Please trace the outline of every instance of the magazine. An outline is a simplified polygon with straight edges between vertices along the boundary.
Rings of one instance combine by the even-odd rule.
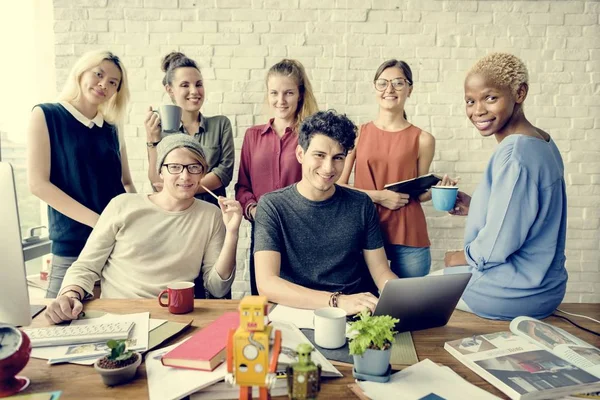
[[[600,350],[559,328],[529,317],[518,317],[511,322],[510,331],[474,336],[445,343],[444,348],[462,363],[513,399],[553,399],[576,393],[586,393],[600,390]]]

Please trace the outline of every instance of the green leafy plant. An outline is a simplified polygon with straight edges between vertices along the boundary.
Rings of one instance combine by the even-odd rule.
[[[113,361],[123,361],[127,360],[132,357],[135,353],[132,351],[126,351],[126,340],[108,340],[107,345],[111,350],[110,354],[106,356],[107,359]]]
[[[394,340],[394,336],[397,332],[394,329],[395,325],[399,320],[388,315],[376,316],[372,316],[369,310],[363,310],[359,315],[359,319],[350,324],[350,335],[353,335],[350,339],[349,348],[351,355],[362,355],[368,349],[385,350],[391,347]]]

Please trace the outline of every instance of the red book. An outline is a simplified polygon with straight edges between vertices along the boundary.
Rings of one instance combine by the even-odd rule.
[[[226,359],[226,350],[228,335],[231,328],[236,329],[239,325],[239,312],[229,312],[224,314],[172,350],[161,357],[162,364],[166,366],[200,370],[212,371]]]

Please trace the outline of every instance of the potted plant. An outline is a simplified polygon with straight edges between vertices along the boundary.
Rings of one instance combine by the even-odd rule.
[[[359,319],[351,323],[349,332],[351,337],[349,340],[349,351],[354,360],[354,368],[357,374],[369,376],[383,376],[389,373],[389,365],[391,353],[391,348],[396,332],[394,329],[395,325],[399,320],[388,315],[374,316],[367,310],[363,310],[359,315]]]
[[[114,386],[128,382],[133,379],[140,364],[142,359],[141,354],[131,351],[126,351],[126,340],[109,340],[107,343],[108,348],[111,350],[109,354],[101,358],[95,362],[94,367],[100,374],[105,384],[109,386]]]

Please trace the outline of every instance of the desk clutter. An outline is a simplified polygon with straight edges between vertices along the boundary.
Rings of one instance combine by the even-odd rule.
[[[150,318],[150,312],[116,314],[87,310],[84,318],[71,322],[72,327],[90,327],[109,324],[132,324],[127,339],[32,348],[31,357],[47,360],[48,368],[56,368],[54,364],[67,363],[99,367],[112,363],[118,368],[131,366],[133,379],[140,364],[145,360],[146,382],[132,382],[135,388],[147,387],[149,400],[176,400],[188,397],[192,400],[253,398],[265,399],[269,396],[288,396],[293,399],[317,398],[323,385],[340,385],[342,374],[329,360],[337,360],[346,377],[354,375],[356,384],[350,385],[343,381],[359,399],[413,399],[417,400],[494,399],[498,397],[467,381],[462,369],[460,375],[452,369],[425,358],[419,362],[411,332],[394,333],[395,321],[391,317],[360,315],[347,324],[343,345],[336,349],[320,347],[315,340],[314,312],[277,305],[269,313],[267,300],[262,296],[248,296],[241,300],[237,312],[230,307],[203,320],[202,328],[174,344],[158,349],[159,345],[191,324]],[[532,318],[518,317],[510,323],[509,331],[492,333],[491,329],[469,337],[449,336],[436,345],[512,399],[598,399],[600,387],[600,350],[559,328]],[[381,371],[370,376],[356,370],[357,364],[351,355],[379,348],[382,342],[389,351]],[[56,400],[61,392],[29,393],[31,388],[13,397],[17,400]],[[364,334],[374,327],[381,331],[379,335]],[[118,385],[120,381],[105,380],[106,385]],[[38,389],[55,389],[38,385]],[[443,363],[451,363],[449,355]],[[68,391],[61,385],[55,388]]]

